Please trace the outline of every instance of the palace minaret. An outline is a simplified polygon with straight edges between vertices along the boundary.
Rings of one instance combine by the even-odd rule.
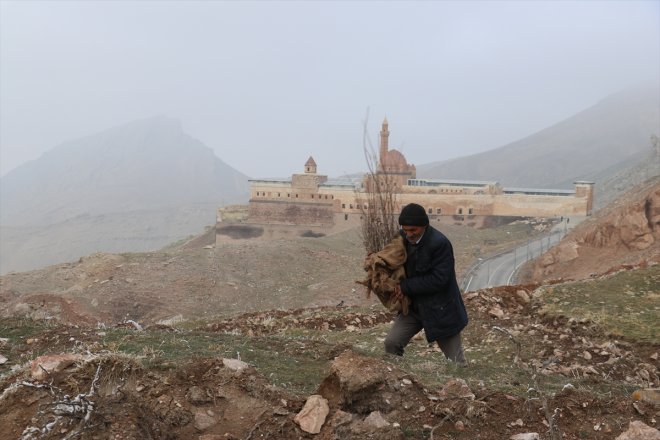
[[[379,162],[382,168],[384,168],[383,161],[387,155],[388,149],[389,149],[388,144],[388,139],[390,133],[388,129],[388,123],[387,118],[384,118],[381,129],[380,134],[380,147]]]

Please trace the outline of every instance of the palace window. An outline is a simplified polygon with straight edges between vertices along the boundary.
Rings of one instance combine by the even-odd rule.
[[[463,208],[458,208],[458,212],[456,212],[460,215],[464,214],[463,213]]]
[[[468,214],[471,215],[473,214],[473,208],[469,208],[468,210]]]
[[[433,214],[433,208],[429,208],[428,210],[428,214]]]
[[[346,208],[346,204],[342,204],[342,209],[345,209]]]

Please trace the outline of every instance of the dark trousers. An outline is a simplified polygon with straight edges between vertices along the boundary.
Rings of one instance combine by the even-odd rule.
[[[384,343],[386,352],[392,354],[402,356],[405,348],[409,342],[423,327],[421,319],[411,308],[407,316],[399,313],[395,319],[394,323],[387,336]],[[447,359],[451,360],[461,365],[467,365],[462,345],[460,332],[455,335],[437,340],[438,345]]]

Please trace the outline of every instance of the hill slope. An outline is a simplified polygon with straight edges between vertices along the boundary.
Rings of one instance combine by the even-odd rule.
[[[134,122],[58,146],[41,157],[10,172],[0,180],[0,222],[2,226],[1,271],[29,269],[74,258],[97,251],[132,251],[154,249],[202,230],[204,226],[215,223],[215,208],[225,203],[243,202],[247,200],[248,188],[247,176],[233,169],[216,157],[211,149],[184,133],[177,121],[162,116]]]
[[[610,96],[597,104],[553,126],[513,143],[482,153],[447,161],[418,165],[418,176],[425,178],[438,178],[484,180],[496,180],[506,187],[571,188],[574,180],[594,180],[598,184],[624,168],[633,166],[646,158],[651,148],[651,135],[660,135],[660,92],[657,87],[638,87]]]
[[[532,268],[528,268],[528,274],[523,277],[525,282],[540,282],[551,279],[564,279],[579,280],[618,269],[626,265],[635,266],[660,263],[660,176],[657,176],[640,185],[577,226],[556,246],[536,260]]]

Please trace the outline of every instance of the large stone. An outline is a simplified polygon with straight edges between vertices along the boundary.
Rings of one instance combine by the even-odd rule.
[[[376,360],[358,354],[350,350],[346,350],[334,359],[331,366],[331,372],[322,382],[317,392],[329,401],[333,407],[354,402],[357,396],[374,396],[377,390],[385,381],[385,367]]]
[[[617,440],[660,440],[660,431],[654,428],[647,425],[640,421],[631,421],[629,425],[629,429],[614,439]]]
[[[472,400],[476,397],[471,391],[464,379],[452,379],[447,382],[440,391],[438,395],[439,399],[442,400],[455,398],[459,398]]]
[[[48,355],[40,356],[31,362],[31,375],[34,380],[44,380],[51,374],[63,371],[78,362],[83,362],[90,359],[91,357],[78,354],[68,354]]]
[[[302,410],[295,416],[294,420],[300,427],[304,431],[313,434],[318,434],[322,427],[329,412],[328,401],[319,395],[312,395],[307,400]]]

